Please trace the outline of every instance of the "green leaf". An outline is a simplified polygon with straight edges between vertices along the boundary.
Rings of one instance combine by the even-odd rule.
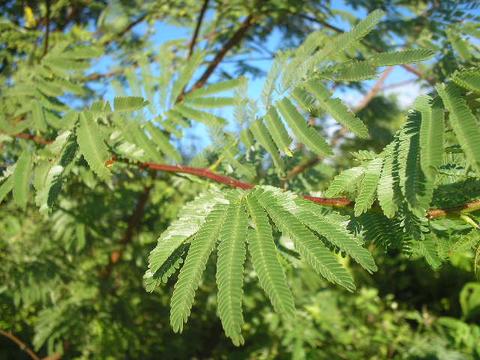
[[[5,180],[4,180],[2,184],[0,186],[0,205],[2,201],[3,201],[10,191],[12,191],[14,182],[12,176],[10,176]]]
[[[277,251],[274,242],[271,229],[267,215],[258,202],[255,196],[249,194],[246,199],[248,211],[252,221],[254,229],[249,231],[248,235],[249,251],[253,265],[259,279],[260,284],[269,298],[276,312],[288,318],[294,317],[295,313],[295,308],[293,296],[288,286],[285,274],[281,265],[277,257]]]
[[[276,103],[280,112],[289,125],[299,142],[304,144],[312,151],[319,155],[330,155],[332,152],[329,146],[323,137],[314,129],[308,126],[304,118],[287,98],[285,98]]]
[[[251,124],[250,129],[251,132],[255,138],[260,144],[271,156],[275,166],[281,174],[284,170],[284,162],[280,156],[279,151],[272,139],[269,133],[262,120],[256,120]]]
[[[340,285],[351,291],[355,289],[352,276],[338,263],[335,257],[325,246],[320,239],[313,234],[308,228],[303,225],[301,221],[286,209],[279,204],[278,198],[275,197],[275,193],[264,187],[262,189],[258,188],[253,192],[253,195],[267,212],[275,224],[283,233],[287,234],[293,240],[295,247],[308,264],[320,275],[329,281]]]
[[[36,129],[44,133],[47,129],[47,124],[43,107],[41,105],[37,100],[32,100],[31,104],[32,110],[32,116],[34,125]]]
[[[124,126],[123,130],[129,133],[133,139],[133,143],[142,149],[145,153],[149,159],[158,162],[162,162],[163,158],[160,153],[157,149],[154,142],[149,138],[147,136],[144,131],[140,126],[137,121],[133,120],[126,120],[126,126]]]
[[[22,152],[22,153],[17,162],[15,169],[13,173],[13,198],[16,204],[23,209],[27,206],[29,191],[31,178],[32,166],[32,153],[27,149]]]
[[[177,283],[176,282],[171,300],[170,324],[175,332],[182,332],[184,324],[188,320],[194,300],[196,290],[200,284],[203,272],[204,271],[209,257],[219,236],[220,230],[225,219],[227,206],[222,204],[217,204],[211,212],[207,216],[203,225],[202,225],[192,241],[184,264],[180,272]]]
[[[332,214],[320,214],[318,206],[312,202],[297,198],[296,203],[299,207],[298,211],[294,213],[303,223],[311,229],[327,239],[332,244],[351,257],[365,269],[371,273],[378,270],[371,253],[361,245],[361,241],[355,238],[355,236],[346,230],[344,219],[340,219]]]
[[[399,175],[394,172],[394,152],[397,148],[397,142],[395,141],[386,146],[384,151],[383,164],[381,175],[377,187],[377,197],[380,205],[385,215],[389,218],[393,218],[398,209],[395,196],[395,177]]]
[[[94,121],[90,112],[81,112],[79,118],[79,125],[77,129],[77,141],[79,145],[79,149],[91,169],[101,178],[105,180],[109,178],[111,174],[105,164],[105,163],[109,158],[109,153],[100,129],[96,122]]]
[[[466,61],[470,61],[472,57],[472,53],[469,48],[467,42],[462,38],[460,34],[455,28],[451,26],[446,31],[446,33],[447,37],[451,44],[453,49],[454,49],[462,59]]]
[[[377,186],[380,178],[383,163],[381,158],[378,158],[371,161],[366,168],[364,174],[360,187],[359,193],[355,200],[355,206],[354,208],[355,216],[358,216],[367,211],[372,205],[375,199],[375,195],[377,190]]]
[[[389,52],[380,53],[369,58],[366,61],[374,66],[378,67],[385,66],[390,66],[402,64],[409,64],[423,61],[427,60],[433,56],[434,52],[429,49],[419,48],[421,49],[407,49],[399,51]]]
[[[337,99],[330,99],[331,94],[323,85],[319,80],[311,80],[305,84],[306,90],[313,94],[314,94],[319,103],[320,108],[329,114],[337,121],[363,139],[368,137],[368,130],[361,120],[355,116],[341,100]]]
[[[278,113],[274,107],[270,107],[265,117],[266,125],[275,143],[279,149],[289,156],[293,155],[289,148],[292,141],[285,128],[278,114]]]
[[[152,137],[152,139],[161,151],[163,153],[167,156],[179,163],[180,163],[182,159],[181,156],[175,148],[171,145],[169,140],[167,136],[163,134],[162,130],[154,126],[152,122],[146,122],[146,129]]]
[[[204,111],[197,110],[182,104],[177,104],[174,108],[175,112],[176,111],[186,118],[197,121],[203,123],[208,126],[222,126],[226,124],[226,120],[225,119]]]
[[[458,71],[453,74],[452,79],[456,84],[464,88],[475,92],[480,93],[480,70],[476,69],[471,69],[463,71]]]
[[[377,70],[375,66],[371,64],[366,61],[349,61],[326,69],[325,71],[321,73],[321,76],[339,81],[359,81],[374,78],[377,74]]]
[[[153,277],[167,259],[172,255],[175,250],[197,232],[204,223],[207,216],[212,211],[214,206],[219,203],[225,203],[223,195],[216,191],[208,191],[199,195],[192,201],[183,206],[179,213],[179,218],[171,223],[169,227],[165,230],[159,238],[156,246],[151,252],[149,256],[149,261],[148,270],[145,275],[146,278]]]
[[[243,84],[246,80],[245,78],[241,77],[239,78],[225,81],[205,86],[201,88],[196,89],[189,93],[186,97],[186,99],[192,99],[206,96],[226,91],[231,90]]]
[[[426,175],[423,171],[420,164],[420,136],[421,118],[419,112],[411,112],[408,117],[407,121],[403,128],[399,134],[399,146],[397,154],[397,161],[399,165],[399,183],[403,194],[408,203],[410,209],[417,217],[423,217],[430,204],[433,194],[433,183]]]
[[[45,211],[52,207],[60,193],[65,173],[67,172],[75,158],[78,147],[74,134],[69,131],[65,131],[57,136],[54,142],[47,147],[54,154],[47,160],[45,169],[37,167],[35,173],[35,181],[34,185],[37,191],[36,198],[36,204],[40,207],[40,211]]]
[[[220,232],[220,239],[218,247],[218,254],[216,280],[218,288],[218,311],[226,335],[231,338],[234,344],[238,346],[245,342],[241,334],[241,330],[243,322],[242,306],[243,288],[244,264],[246,256],[246,248],[245,244],[248,225],[248,218],[242,203],[234,202],[230,204],[226,214],[226,219]]]
[[[462,96],[459,88],[452,84],[446,85],[439,85],[436,87],[438,92],[450,114],[449,119],[456,136],[469,164],[480,174],[480,130],[479,121],[475,117]]]
[[[329,39],[329,41],[324,48],[319,51],[315,58],[316,63],[322,61],[342,52],[350,47],[355,43],[363,38],[375,28],[385,14],[382,10],[375,10],[369,14],[366,18],[361,21],[348,32],[341,34]]]
[[[148,105],[148,101],[145,101],[142,97],[138,97],[130,96],[128,97],[115,97],[114,100],[114,111],[117,112],[127,112],[136,111],[141,109]]]
[[[443,110],[438,103],[432,104],[432,99],[427,96],[420,96],[415,102],[414,106],[416,110],[420,111],[421,115],[421,122],[419,144],[420,142],[420,164],[423,171],[432,182],[434,181],[437,169],[441,166],[443,161],[444,141],[444,117]]]
[[[356,188],[356,183],[360,180],[364,173],[364,167],[354,167],[344,171],[335,177],[327,190],[325,194],[328,197],[334,197],[346,193],[353,192]]]
[[[200,98],[190,98],[192,99],[186,98],[185,103],[191,106],[202,108],[219,108],[228,106],[232,106],[236,104],[236,99],[232,97],[204,97]]]

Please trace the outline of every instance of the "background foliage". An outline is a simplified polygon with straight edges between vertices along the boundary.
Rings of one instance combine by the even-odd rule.
[[[341,5],[315,1],[49,1],[8,1],[1,3],[0,46],[0,358],[219,358],[474,359],[480,357],[480,286],[477,275],[480,264],[479,202],[480,138],[478,93],[480,89],[478,8],[474,1],[346,1]],[[395,64],[405,70],[423,94],[406,110],[398,96],[388,94],[386,80]],[[155,40],[160,23],[189,29],[185,38]],[[281,39],[276,49],[267,48],[273,33]],[[266,57],[272,64],[268,75],[258,61]],[[259,96],[248,96],[251,87],[257,87]],[[348,93],[359,98],[348,106]]]

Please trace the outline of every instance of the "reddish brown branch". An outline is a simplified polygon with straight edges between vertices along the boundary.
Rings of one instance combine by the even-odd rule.
[[[355,108],[355,112],[358,112],[365,108],[382,89],[384,83],[393,70],[394,69],[393,67],[389,67],[384,71],[375,84],[361,101]]]
[[[196,25],[191,41],[189,45],[189,49],[188,58],[192,57],[197,40],[204,16],[208,7],[208,4],[209,0],[204,0],[202,7],[200,11]]]
[[[243,21],[240,26],[230,39],[226,42],[213,59],[210,63],[196,83],[193,85],[192,90],[203,87],[218,66],[230,49],[236,46],[243,38],[247,32],[254,23],[255,19],[253,15],[249,15]]]
[[[146,169],[171,173],[188,174],[202,178],[211,180],[228,186],[245,190],[254,188],[255,184],[244,182],[229,176],[216,173],[207,168],[198,168],[189,166],[161,164],[149,162],[144,162],[134,163],[127,160],[112,158],[105,163],[110,166],[116,162],[120,162]],[[430,209],[427,213],[427,217],[430,219],[440,218],[461,213],[466,213],[480,210],[480,200],[474,200],[457,207],[444,209]],[[146,196],[146,200],[139,199],[137,206],[129,221],[126,233],[121,243],[128,244],[133,236],[133,232],[138,226],[139,222],[138,217],[143,215],[144,208],[150,192],[150,188],[145,190],[142,196]],[[304,198],[324,206],[335,207],[344,207],[353,206],[355,203],[347,198],[332,198],[316,197],[304,194]],[[16,137],[33,140],[41,144],[47,144],[51,142],[28,134],[17,134]],[[313,158],[303,165],[299,165],[297,170],[291,169],[297,173],[301,172],[306,168],[315,164],[321,159]],[[122,253],[115,255],[112,253],[111,263],[118,263],[117,256],[121,259]]]
[[[26,133],[19,133],[11,136],[15,136],[14,137],[23,139],[30,140],[42,145],[47,145],[51,143],[52,143],[52,141],[44,139],[44,138],[34,135]]]
[[[212,171],[206,168],[198,168],[180,165],[173,165],[159,164],[146,162],[139,165],[139,166],[144,168],[148,168],[153,170],[174,173],[181,173],[193,175],[202,178],[206,178],[229,186],[246,190],[254,187],[255,185],[238,180],[228,176],[219,174]]]
[[[31,359],[36,360],[40,360],[40,357],[27,346],[27,344],[13,334],[0,329],[0,335],[2,335],[6,337],[16,344],[20,349],[28,354]]]
[[[44,44],[43,55],[41,56],[45,56],[47,54],[49,46],[50,25],[50,0],[46,0],[45,4],[46,6],[46,18],[45,33]]]
[[[151,190],[153,185],[148,185],[150,186],[145,186],[143,191],[138,198],[136,206],[132,214],[129,219],[127,224],[127,228],[120,242],[120,248],[112,252],[110,256],[109,263],[101,273],[102,277],[106,278],[110,277],[114,267],[122,258],[127,245],[131,242],[136,231],[139,227],[144,214],[146,205],[148,201]]]

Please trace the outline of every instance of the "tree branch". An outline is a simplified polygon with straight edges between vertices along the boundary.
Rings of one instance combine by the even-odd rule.
[[[190,58],[193,54],[196,43],[198,36],[203,20],[205,13],[207,9],[209,0],[204,0],[202,7],[200,11],[195,29],[190,43],[189,48],[188,58]]]
[[[133,212],[128,221],[127,228],[120,242],[120,249],[116,250],[111,253],[108,265],[104,269],[101,274],[103,278],[109,278],[112,272],[114,267],[122,258],[126,247],[132,240],[135,233],[135,230],[139,227],[144,214],[146,205],[148,201],[151,190],[154,185],[145,186],[143,191],[138,198],[136,206]]]
[[[20,349],[28,354],[31,359],[36,360],[40,360],[40,357],[32,350],[28,347],[26,343],[25,343],[13,334],[0,329],[0,335],[2,335],[6,337],[16,344]]]
[[[230,39],[226,42],[216,55],[204,72],[200,77],[196,83],[192,86],[192,90],[203,87],[225,56],[227,52],[239,43],[242,39],[246,33],[255,22],[255,17],[252,15],[248,15],[244,20],[240,26]]]
[[[355,108],[354,112],[358,112],[364,109],[382,89],[384,83],[387,78],[391,73],[393,71],[394,67],[389,67],[384,71],[375,84],[366,95]]]
[[[50,0],[46,0],[46,18],[45,33],[44,44],[43,55],[41,56],[45,56],[47,54],[49,45],[50,22]]]
[[[117,162],[120,162],[146,169],[171,173],[187,174],[214,181],[228,186],[245,190],[255,188],[255,184],[244,182],[229,176],[216,173],[207,168],[199,168],[180,165],[175,165],[161,164],[150,162],[140,162],[136,163],[125,159],[118,159],[114,157],[107,161],[105,165],[111,165]],[[450,216],[456,216],[461,213],[467,213],[480,210],[480,199],[477,199],[455,207],[443,209],[431,209],[427,211],[427,218],[432,219]],[[354,202],[345,197],[337,198],[313,197],[315,196],[303,195],[304,198],[324,206],[335,207],[350,207],[354,205]],[[138,225],[137,212],[142,216],[146,201],[142,204],[141,198],[138,200],[137,207],[128,223],[133,225],[133,230],[128,230],[130,226],[127,228],[127,232],[132,235],[124,236],[124,239],[130,239],[125,243],[129,243],[134,230]],[[31,140],[41,144],[47,144],[52,142],[27,134],[16,134],[15,137]],[[316,161],[318,162],[320,158],[313,158],[308,163]],[[151,189],[145,189],[147,199]]]

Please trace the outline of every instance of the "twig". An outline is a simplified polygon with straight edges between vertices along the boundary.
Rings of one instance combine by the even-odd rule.
[[[25,343],[13,334],[0,329],[0,334],[6,337],[16,344],[21,350],[25,352],[29,355],[31,359],[36,360],[40,360],[40,357],[32,350],[28,347],[26,343]]]
[[[44,43],[43,56],[47,55],[49,44],[50,22],[50,0],[46,0],[46,17],[45,34]]]
[[[104,269],[101,274],[103,278],[109,278],[112,272],[114,267],[122,258],[126,247],[132,240],[136,229],[139,227],[144,214],[146,205],[148,201],[151,190],[153,185],[148,185],[150,186],[145,186],[143,191],[138,198],[136,206],[133,212],[128,221],[127,228],[120,242],[120,248],[116,250],[111,253],[108,265]]]
[[[239,43],[242,39],[246,33],[255,22],[255,17],[252,15],[248,15],[244,20],[240,26],[230,39],[226,42],[216,55],[204,72],[200,77],[196,83],[192,86],[192,90],[203,87],[209,78],[228,52],[231,49]]]
[[[228,186],[245,190],[255,188],[255,184],[244,182],[229,176],[216,173],[207,168],[199,168],[180,165],[175,165],[161,164],[149,162],[140,162],[136,163],[122,159],[112,158],[106,162],[106,166],[117,162],[121,162],[141,168],[171,173],[181,173],[193,175],[202,178],[209,179]],[[467,213],[480,210],[480,200],[473,200],[457,207],[442,209],[429,209],[426,216],[430,219],[440,218],[461,213]],[[332,207],[344,207],[353,206],[354,202],[346,198],[333,198],[317,197],[305,195],[304,198],[319,204]],[[35,141],[40,140],[36,137],[26,136],[18,136],[18,133],[15,137],[26,138]],[[42,139],[42,144],[46,142],[51,143]],[[136,223],[133,219],[131,223]],[[145,206],[144,203],[140,208]],[[137,204],[141,204],[140,200]]]
[[[379,78],[375,84],[361,101],[355,108],[354,112],[358,112],[365,108],[372,100],[378,93],[378,92],[382,90],[383,85],[388,76],[390,75],[394,68],[395,67],[388,67]]]
[[[190,58],[193,54],[196,43],[198,36],[203,20],[205,13],[207,9],[209,0],[204,0],[202,7],[200,11],[195,29],[190,43],[189,48],[188,58]]]

